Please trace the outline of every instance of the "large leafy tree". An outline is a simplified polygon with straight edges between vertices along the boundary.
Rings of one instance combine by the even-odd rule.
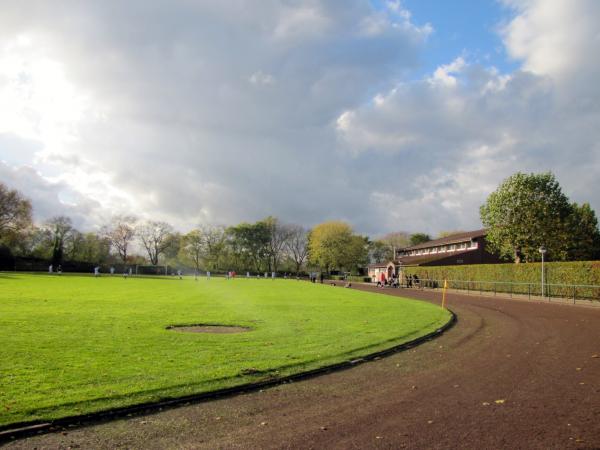
[[[71,237],[75,231],[70,218],[65,216],[58,216],[51,219],[46,223],[46,227],[52,237],[52,263],[56,265],[62,263],[67,242]]]
[[[485,204],[480,207],[481,222],[488,229],[487,238],[490,249],[507,258],[512,258],[515,262],[534,261],[540,258],[539,247],[546,246],[549,259],[562,260],[567,258],[571,234],[569,225],[571,221],[572,207],[568,199],[563,193],[559,184],[552,173],[528,174],[519,172],[504,180],[495,192],[490,195]]]
[[[22,196],[18,191],[9,189],[7,186],[0,182],[0,239],[5,240],[10,240],[16,238],[32,226],[32,209],[30,201]]]
[[[233,256],[233,264],[239,269],[251,267],[256,271],[261,272],[263,268],[268,268],[271,255],[270,247],[271,241],[271,227],[264,221],[260,221],[253,224],[247,223],[241,223],[228,229],[228,243]]]
[[[425,233],[415,233],[411,235],[410,236],[409,241],[411,246],[417,245],[422,243],[429,242],[431,239],[430,235]]]
[[[365,264],[368,258],[368,239],[354,234],[352,229],[347,223],[336,221],[330,221],[315,226],[310,233],[309,238],[309,253],[311,262],[328,272],[334,269],[342,269],[351,270],[356,268]]]
[[[393,259],[393,251],[386,243],[381,240],[377,240],[375,241],[369,242],[369,260],[374,263],[382,263]]]
[[[110,243],[107,238],[92,232],[82,233],[74,229],[70,234],[65,241],[64,258],[71,261],[77,261],[97,263],[106,263],[110,258]]]
[[[581,205],[573,202],[571,218],[569,226],[571,233],[571,243],[567,253],[570,260],[591,260],[600,258],[600,232],[598,228],[598,221],[594,211],[587,202]]]
[[[201,230],[195,229],[182,236],[182,244],[179,249],[180,257],[184,262],[192,264],[197,271],[199,271],[206,255],[206,251],[205,240]]]

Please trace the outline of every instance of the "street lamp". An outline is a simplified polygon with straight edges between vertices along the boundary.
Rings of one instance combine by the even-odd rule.
[[[544,245],[540,246],[539,251],[541,253],[542,263],[541,285],[542,298],[544,298],[545,292],[544,268],[544,257],[547,251],[545,247],[543,246]]]

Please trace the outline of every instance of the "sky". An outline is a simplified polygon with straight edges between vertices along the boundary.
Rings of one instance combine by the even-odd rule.
[[[505,178],[516,172],[553,172],[571,201],[587,202],[600,211],[600,57],[600,3],[596,0],[458,0],[450,3],[431,0],[230,0],[79,1],[5,0],[0,15],[0,181],[31,199],[37,223],[58,215],[69,215],[80,230],[95,230],[118,214],[133,214],[142,219],[166,220],[183,232],[201,224],[232,224],[255,221],[270,215],[309,227],[327,220],[345,220],[358,232],[377,237],[391,231],[428,232],[480,229],[479,207]]]

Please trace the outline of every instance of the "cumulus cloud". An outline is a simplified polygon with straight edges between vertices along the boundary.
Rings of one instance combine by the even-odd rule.
[[[32,197],[39,219],[59,213],[73,214],[86,227],[96,226],[113,213],[127,213],[167,220],[184,230],[200,222],[229,223],[275,215],[285,220],[311,225],[329,219],[349,220],[359,231],[377,233],[397,229],[427,230],[479,227],[478,206],[503,177],[517,170],[554,170],[570,195],[579,201],[590,200],[598,210],[600,201],[589,187],[599,166],[597,62],[588,56],[597,45],[598,6],[593,0],[578,2],[565,10],[561,0],[505,0],[515,17],[501,29],[508,53],[522,63],[522,68],[510,74],[473,63],[460,54],[420,80],[411,80],[434,27],[414,22],[401,2],[390,1],[377,10],[366,0],[249,1],[63,2],[59,5],[31,0],[5,3],[0,21],[0,161],[0,178]],[[576,36],[566,32],[578,23]]]
[[[389,90],[374,96],[373,101],[341,113],[336,122],[340,145],[350,156],[391,161],[398,167],[400,187],[395,192],[371,190],[371,199],[374,204],[402,205],[401,209],[386,215],[390,229],[396,223],[408,223],[412,229],[469,228],[478,226],[478,207],[503,178],[517,171],[554,171],[569,196],[578,201],[590,201],[596,210],[600,208],[596,174],[600,168],[600,137],[597,125],[600,121],[600,108],[595,100],[600,93],[597,82],[600,66],[596,58],[590,58],[592,47],[598,49],[597,24],[600,19],[600,8],[597,2],[533,1],[507,1],[517,14],[502,30],[508,53],[522,61],[522,68],[512,73],[499,73],[497,69],[469,62],[462,57],[440,67],[424,80],[400,83]],[[573,33],[573,24],[582,25]]]

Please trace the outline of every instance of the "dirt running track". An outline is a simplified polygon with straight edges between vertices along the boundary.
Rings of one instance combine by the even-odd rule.
[[[143,449],[182,448],[186,449],[267,448],[337,448],[341,449],[398,448],[539,449],[600,448],[600,309],[562,305],[450,295],[449,306],[458,316],[458,323],[441,337],[408,351],[342,371],[257,392],[86,427],[7,443],[7,448],[130,448]],[[385,293],[439,301],[439,293],[400,290]]]

